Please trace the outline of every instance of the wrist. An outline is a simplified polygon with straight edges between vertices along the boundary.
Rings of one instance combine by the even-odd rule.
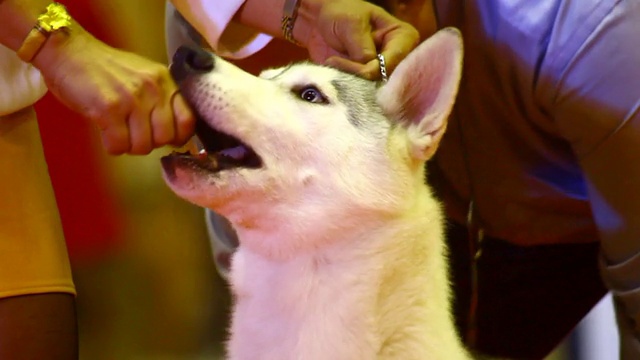
[[[64,64],[73,62],[73,58],[80,58],[88,56],[89,51],[88,47],[90,39],[92,36],[77,23],[73,20],[71,24],[65,31],[53,32],[33,59],[32,63],[42,74],[49,87],[56,85],[56,74],[65,72],[60,69],[65,68]]]
[[[298,0],[296,19],[292,29],[292,37],[297,43],[307,46],[313,28],[319,15],[322,4],[322,1],[318,0]]]
[[[34,1],[23,4],[8,2],[7,7],[3,11],[8,11],[6,20],[11,24],[10,33],[15,40],[12,47],[23,61],[30,63],[41,72],[47,83],[51,83],[52,75],[58,72],[55,70],[72,56],[81,57],[84,50],[82,45],[72,47],[76,50],[68,49],[72,43],[86,43],[83,38],[91,37],[79,24],[72,19],[63,5],[55,2],[49,3],[42,1]],[[27,26],[30,26],[28,31],[22,32]],[[35,9],[39,9],[36,13]]]
[[[51,2],[37,18],[35,23],[17,50],[17,55],[25,62],[30,63],[42,48],[52,34],[59,32],[63,32],[67,31],[71,24],[71,18],[67,11],[65,6],[56,2]]]

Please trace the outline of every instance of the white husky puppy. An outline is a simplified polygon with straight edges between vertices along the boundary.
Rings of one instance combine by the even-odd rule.
[[[230,282],[235,299],[228,348],[229,359],[256,360],[460,359],[469,357],[457,337],[450,311],[450,295],[441,210],[424,181],[424,164],[435,152],[456,94],[461,71],[462,47],[459,32],[446,28],[420,45],[397,68],[386,83],[376,83],[326,67],[305,63],[264,71],[258,78],[209,53],[182,47],[173,58],[172,71],[184,95],[201,118],[196,131],[206,150],[199,154],[175,153],[162,159],[165,180],[175,193],[193,203],[213,210],[229,219],[238,233],[240,244],[232,259]]]

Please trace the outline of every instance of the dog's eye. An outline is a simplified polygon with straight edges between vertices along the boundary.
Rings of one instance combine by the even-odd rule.
[[[320,91],[316,88],[312,86],[307,87],[303,88],[299,91],[299,94],[300,98],[308,102],[315,103],[326,103],[326,99]]]

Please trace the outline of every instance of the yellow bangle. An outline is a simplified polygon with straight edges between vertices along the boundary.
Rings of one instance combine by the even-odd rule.
[[[29,33],[17,51],[17,55],[25,62],[31,62],[38,53],[52,33],[59,30],[71,27],[71,18],[63,4],[53,2],[47,6],[45,12],[38,17],[35,25]]]

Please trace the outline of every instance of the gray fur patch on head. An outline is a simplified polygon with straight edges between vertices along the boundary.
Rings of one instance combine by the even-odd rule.
[[[346,106],[348,113],[349,122],[355,126],[361,128],[366,128],[371,122],[378,121],[388,121],[383,115],[382,109],[376,99],[376,93],[378,88],[376,83],[359,77],[354,75],[342,73],[340,78],[333,80],[332,84],[338,95],[338,100]]]

